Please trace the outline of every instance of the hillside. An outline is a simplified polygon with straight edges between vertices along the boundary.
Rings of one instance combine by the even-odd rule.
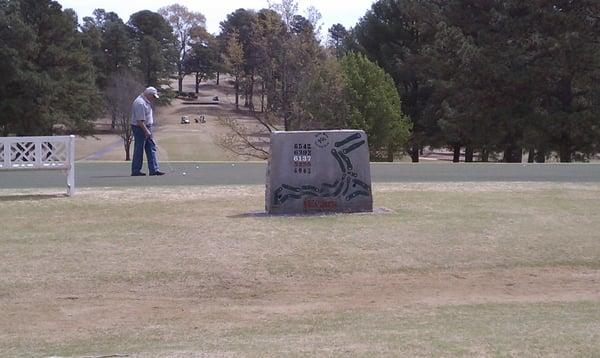
[[[159,149],[159,160],[178,161],[226,161],[233,160],[240,161],[252,159],[237,155],[225,150],[217,145],[217,139],[228,132],[228,129],[218,122],[219,118],[232,118],[248,127],[252,127],[254,131],[260,132],[261,128],[255,125],[254,120],[243,110],[235,111],[235,96],[226,76],[221,76],[220,85],[216,85],[215,81],[204,82],[200,87],[199,96],[194,102],[203,103],[191,105],[181,99],[174,99],[170,106],[158,107],[155,113],[155,119],[156,123],[155,136]],[[93,137],[77,138],[76,147],[76,159],[81,160],[122,161],[125,157],[122,140],[117,134],[100,134]],[[193,76],[187,76],[184,81],[184,92],[194,92],[194,81]],[[181,116],[187,116],[191,124],[181,124]],[[195,119],[199,119],[203,115],[206,123],[196,123]],[[219,102],[213,101],[215,96],[219,96]]]

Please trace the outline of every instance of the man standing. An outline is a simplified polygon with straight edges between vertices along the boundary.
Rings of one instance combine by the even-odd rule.
[[[159,170],[159,166],[156,154],[156,145],[152,137],[153,117],[152,105],[159,96],[155,87],[147,87],[134,101],[132,107],[131,123],[134,140],[134,150],[132,162],[131,176],[145,176],[146,174],[141,171],[143,163],[143,152],[145,150],[148,163],[149,175],[165,175]]]

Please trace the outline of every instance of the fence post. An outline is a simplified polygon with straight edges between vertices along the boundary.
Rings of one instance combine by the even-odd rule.
[[[3,163],[3,168],[7,168],[9,167],[10,149],[10,143],[7,141],[2,141],[2,139],[1,137],[0,140],[2,142],[3,148],[3,157],[1,158],[0,159]]]
[[[67,144],[68,148],[69,166],[67,177],[67,192],[68,196],[73,196],[75,193],[75,136],[70,134]]]
[[[34,143],[34,156],[35,154],[34,162],[34,166],[41,167],[42,167],[43,163],[43,149],[43,140],[39,138],[37,138],[31,141]]]

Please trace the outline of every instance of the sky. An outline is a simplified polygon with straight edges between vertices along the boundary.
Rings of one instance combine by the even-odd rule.
[[[219,23],[225,19],[226,15],[239,8],[254,9],[268,8],[267,0],[249,0],[245,1],[235,0],[215,0],[211,1],[191,0],[146,0],[142,1],[112,0],[93,1],[77,0],[57,0],[65,8],[71,8],[75,10],[80,19],[86,16],[91,16],[94,9],[99,8],[115,12],[126,22],[131,14],[141,10],[157,11],[159,8],[176,3],[186,6],[189,10],[204,13],[208,31],[214,34],[219,33]],[[327,31],[333,24],[340,23],[347,28],[353,27],[371,6],[374,0],[298,0],[299,10],[300,15],[306,15],[306,9],[311,6],[315,7],[322,13],[322,35],[326,35]]]

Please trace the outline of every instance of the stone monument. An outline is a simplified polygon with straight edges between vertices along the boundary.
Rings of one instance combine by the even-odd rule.
[[[270,139],[270,155],[267,172],[265,200],[267,214],[302,214],[332,212],[350,213],[355,212],[369,212],[373,211],[368,141],[364,131],[354,130],[336,130],[332,131],[316,131],[272,132]]]

